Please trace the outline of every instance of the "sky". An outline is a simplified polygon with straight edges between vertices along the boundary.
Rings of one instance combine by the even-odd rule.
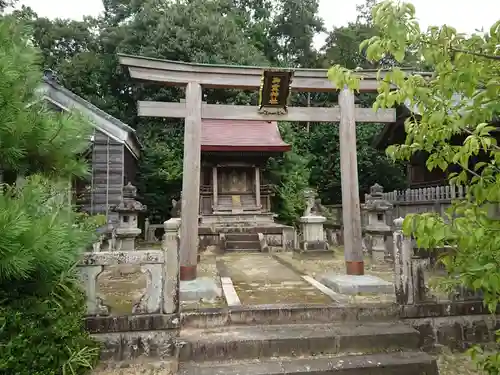
[[[461,32],[471,33],[477,29],[488,28],[500,18],[500,0],[476,0],[472,1],[442,0],[410,0],[415,6],[421,26],[448,24],[456,28]],[[86,15],[97,16],[102,10],[102,0],[86,0],[82,1],[70,0],[20,0],[20,3],[31,7],[41,16],[52,18],[64,18],[81,19]],[[362,0],[320,0],[320,16],[324,19],[326,27],[330,29],[334,26],[341,26],[356,19],[356,5],[365,2]],[[315,41],[315,46],[320,47],[324,40],[324,36],[318,36]],[[73,4],[68,6],[69,1]]]

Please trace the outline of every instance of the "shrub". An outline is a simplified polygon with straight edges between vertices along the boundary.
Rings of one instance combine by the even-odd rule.
[[[67,202],[67,190],[38,175],[27,178],[22,188],[8,188],[0,197],[0,260],[0,286],[4,289],[8,288],[12,293],[20,294],[24,292],[45,295],[53,288],[52,284],[59,281],[61,274],[71,269],[86,246],[91,243],[95,234],[95,229],[86,227],[87,220],[80,220],[78,215]]]
[[[44,297],[39,295],[20,295],[14,296],[8,291],[0,292],[0,297],[2,301],[0,305],[0,374],[53,375],[67,375],[86,374],[96,362],[98,355],[98,347],[83,328],[82,324],[85,308],[85,297],[79,286],[79,280],[73,278],[71,274],[65,274],[48,295]]]
[[[98,348],[83,327],[83,318],[86,310],[85,299],[80,282],[75,276],[75,265],[84,247],[92,241],[98,221],[75,214],[67,201],[67,191],[56,184],[40,176],[32,176],[27,179],[21,189],[8,187],[0,197],[0,230],[2,234],[0,241],[0,374],[35,374],[46,375],[85,374],[92,366],[98,357]]]

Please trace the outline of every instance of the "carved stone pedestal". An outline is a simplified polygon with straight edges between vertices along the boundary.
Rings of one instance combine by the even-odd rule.
[[[328,245],[325,239],[324,230],[323,226],[326,221],[326,218],[322,216],[316,216],[312,215],[310,216],[303,216],[300,220],[301,224],[301,228],[302,234],[300,244],[300,248],[302,251],[317,250],[328,250]]]
[[[141,234],[141,228],[116,228],[117,246],[117,250],[122,251],[131,251],[135,250],[135,238]]]

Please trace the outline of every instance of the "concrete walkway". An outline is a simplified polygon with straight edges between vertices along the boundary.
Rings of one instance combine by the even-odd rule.
[[[217,267],[220,277],[230,277],[242,305],[281,304],[333,304],[332,300],[316,288],[302,279],[299,275],[280,263],[269,254],[257,253],[232,253],[217,257]]]

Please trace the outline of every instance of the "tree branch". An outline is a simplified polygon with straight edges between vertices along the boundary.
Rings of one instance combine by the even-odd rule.
[[[486,54],[478,52],[475,52],[464,50],[451,47],[450,49],[452,52],[456,52],[463,53],[471,55],[485,58],[495,60],[499,60],[500,62],[500,56],[498,55],[494,55]]]

